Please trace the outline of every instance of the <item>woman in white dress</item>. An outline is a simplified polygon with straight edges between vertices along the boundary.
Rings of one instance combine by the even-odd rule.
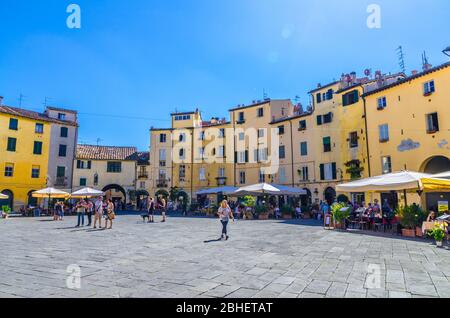
[[[229,222],[230,218],[234,221],[234,217],[231,209],[229,205],[227,200],[223,200],[218,210],[218,214],[222,225],[222,232],[221,239],[225,239],[224,238],[228,241],[229,237],[227,233],[227,226]]]

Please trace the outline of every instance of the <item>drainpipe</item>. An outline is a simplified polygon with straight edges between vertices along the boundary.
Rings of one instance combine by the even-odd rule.
[[[291,163],[292,183],[292,187],[296,186],[295,185],[294,176],[294,165],[293,142],[293,127],[291,119],[289,122],[290,126],[290,130],[291,148]]]
[[[367,115],[366,106],[366,100],[363,94],[362,99],[363,97],[364,113],[365,131],[366,143],[367,153],[368,171],[369,177],[371,177],[371,173],[370,156],[369,144],[368,131]]]

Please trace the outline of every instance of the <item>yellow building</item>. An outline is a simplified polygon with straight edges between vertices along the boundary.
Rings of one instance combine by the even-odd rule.
[[[91,187],[105,192],[107,198],[126,204],[135,199],[132,194],[136,192],[137,168],[137,164],[138,158],[137,153],[137,149],[133,147],[99,146],[91,145],[78,145],[74,165],[74,173],[72,183],[75,191],[84,187]]]
[[[51,124],[56,121],[42,114],[14,107],[2,106],[0,101],[0,192],[8,195],[10,200],[0,200],[0,206],[8,205],[16,212],[23,206],[31,205],[35,206],[38,202],[30,196],[32,192],[46,187],[50,145]]]
[[[438,173],[450,170],[450,112],[449,108],[450,98],[450,62],[436,67],[427,69],[419,73],[415,72],[407,78],[374,90],[363,95],[366,110],[370,168],[372,176],[404,170],[408,170],[429,173]],[[450,195],[446,194],[427,194],[427,206],[434,206],[438,200],[450,201]],[[384,193],[381,198],[394,202],[398,200],[403,201],[403,197],[397,198],[396,194]],[[409,202],[417,201],[418,195],[412,194],[408,196]]]

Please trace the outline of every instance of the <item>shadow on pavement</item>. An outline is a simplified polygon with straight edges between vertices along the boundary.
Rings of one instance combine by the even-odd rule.
[[[209,243],[218,242],[222,241],[222,239],[220,238],[218,239],[204,241],[205,244]]]

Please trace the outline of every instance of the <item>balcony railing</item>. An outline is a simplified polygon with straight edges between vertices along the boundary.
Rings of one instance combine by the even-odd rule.
[[[148,173],[146,172],[141,172],[139,173],[138,174],[138,178],[141,179],[148,179]]]
[[[156,180],[157,188],[167,188],[168,186],[168,180],[164,179],[159,179],[161,180]]]

